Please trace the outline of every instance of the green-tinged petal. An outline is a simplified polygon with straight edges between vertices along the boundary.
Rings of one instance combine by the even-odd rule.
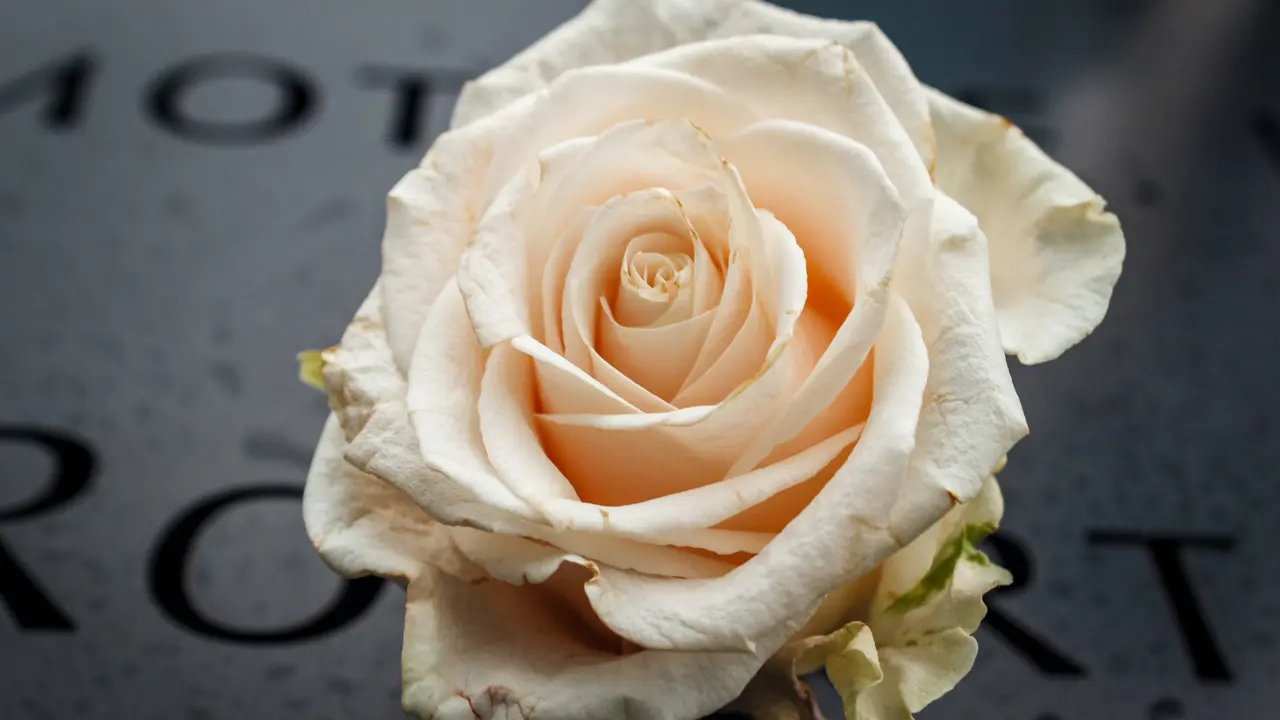
[[[299,366],[299,378],[304,384],[321,391],[325,391],[323,372],[325,361],[323,357],[325,350],[305,350],[296,355]]]
[[[953,688],[970,671],[977,654],[977,642],[971,637],[987,611],[982,599],[986,592],[1011,580],[1008,572],[992,563],[976,546],[996,528],[1003,510],[1003,501],[993,476],[972,501],[956,507],[931,529],[883,563],[877,597],[865,622],[855,621],[828,635],[804,640],[795,664],[796,675],[823,669],[841,696],[847,720],[906,720]]]
[[[840,694],[843,703],[846,708],[856,707],[858,696],[871,687],[880,683],[884,678],[871,629],[862,623],[852,623],[835,634],[848,641],[843,648],[825,657],[825,667],[829,678]]]
[[[996,482],[992,476],[973,500],[954,509],[936,526],[902,551],[886,561],[880,594],[871,612],[870,624],[880,638],[895,646],[905,646],[926,636],[956,628],[972,633],[986,613],[982,598],[985,592],[1009,582],[1009,573],[990,561],[976,546],[996,528],[1003,511],[1003,500]],[[928,567],[923,570],[921,547],[935,547]],[[914,576],[915,580],[903,590],[898,583]]]
[[[935,557],[932,565],[918,584],[906,593],[896,598],[885,611],[891,613],[905,613],[921,608],[948,589],[961,561],[979,557],[984,564],[987,560],[975,546],[996,529],[993,523],[965,524],[962,529],[949,539]]]
[[[900,708],[901,715],[868,716],[877,720],[883,717],[897,717],[908,718],[951,690],[971,669],[977,654],[977,642],[965,631],[957,627],[932,635],[916,644],[906,648],[888,647],[881,652],[886,680],[877,690],[885,699]]]

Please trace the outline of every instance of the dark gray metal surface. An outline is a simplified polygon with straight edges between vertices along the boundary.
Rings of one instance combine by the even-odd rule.
[[[0,699],[0,718],[358,719],[398,717],[401,592],[392,586],[348,585],[345,601],[325,611],[340,587],[306,542],[295,495],[325,413],[323,398],[297,383],[293,352],[333,342],[375,276],[385,193],[445,125],[458,80],[502,60],[580,8],[574,0],[196,2],[17,0],[0,6]],[[1099,332],[1058,362],[1014,371],[1032,429],[1002,476],[1008,499],[1005,539],[994,547],[1024,583],[993,600],[998,615],[978,633],[984,648],[971,679],[923,717],[1028,720],[1274,717],[1280,698],[1280,508],[1276,315],[1280,309],[1280,29],[1274,4],[1261,0],[1135,0],[846,3],[796,0],[798,10],[881,21],[925,81],[1012,117],[1108,198],[1128,230],[1129,258],[1109,316]]]

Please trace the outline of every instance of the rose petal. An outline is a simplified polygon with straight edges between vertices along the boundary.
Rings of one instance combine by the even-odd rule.
[[[795,658],[789,674],[776,667],[771,675],[753,680],[747,691],[767,699],[776,711],[803,717],[812,710],[811,693],[796,676],[824,669],[843,700],[846,715],[872,720],[903,720],[951,690],[972,667],[978,648],[972,636],[986,612],[983,594],[1010,581],[1009,572],[994,565],[975,546],[997,524],[1004,509],[998,486],[992,476],[976,499],[951,511],[943,519],[883,563],[879,572],[866,576],[856,585],[865,587],[867,579],[879,584],[868,599],[860,586],[835,602],[830,610],[851,620],[845,625],[826,630],[812,622],[778,656]],[[808,638],[810,628],[822,634]]]
[[[578,496],[571,484],[547,457],[534,430],[533,421],[535,399],[533,361],[507,344],[494,347],[486,361],[479,396],[477,416],[485,453],[494,470],[505,486],[531,506],[541,509],[551,500],[578,501]]]
[[[996,527],[1003,505],[993,477],[976,499],[951,511],[946,517],[884,563],[880,587],[866,623],[856,622],[810,645],[805,670],[823,666],[841,694],[847,713],[874,720],[895,720],[912,716],[953,688],[971,668],[977,653],[977,643],[971,636],[986,612],[983,594],[1010,581],[1010,573],[992,564],[975,546]],[[875,662],[883,671],[880,677],[859,678],[848,670],[866,661]],[[838,641],[855,631],[865,641],[856,645]],[[867,642],[874,631],[874,643]]]
[[[324,427],[307,478],[303,500],[303,518],[311,541],[328,565],[344,576],[355,577],[370,574],[407,580],[421,574],[424,562],[466,581],[482,577],[466,558],[456,552],[444,526],[437,523],[400,491],[376,478],[359,471],[343,459],[346,442],[336,417],[331,414]]]
[[[499,67],[466,84],[454,109],[452,128],[462,126],[490,114],[525,95],[540,90],[568,70],[593,65],[614,64],[689,43],[718,38],[762,34],[837,41],[853,52],[910,136],[921,157],[931,167],[935,147],[926,100],[906,60],[874,23],[845,21],[807,16],[755,0],[724,0],[692,2],[685,0],[594,0],[586,10]]]
[[[535,520],[540,516],[535,509],[511,491],[498,477],[487,456],[481,433],[477,406],[485,358],[473,330],[460,292],[455,282],[446,287],[428,315],[410,366],[405,403],[424,459],[429,466],[473,494],[480,502],[528,520]]]
[[[710,328],[714,315],[711,310],[678,323],[656,327],[627,327],[620,324],[605,304],[601,309],[600,334],[598,338],[598,351],[601,358],[643,387],[647,388],[658,397],[671,402],[693,364]]]
[[[405,387],[404,379],[396,367],[388,341],[384,321],[382,284],[380,279],[357,310],[337,346],[322,352],[322,376],[331,409],[343,430],[345,439],[350,440],[358,434],[367,422],[378,404],[402,399]]]
[[[512,339],[511,346],[534,359],[540,404],[545,412],[555,414],[569,414],[582,413],[592,415],[641,414],[642,410],[620,396],[583,370],[528,335]]]
[[[347,451],[348,460],[369,472],[392,480],[423,507],[449,513],[443,519],[456,525],[464,519],[489,530],[530,536],[601,560],[649,573],[699,577],[723,572],[725,566],[702,558],[620,538],[593,541],[539,527],[543,514],[523,498],[563,497],[573,489],[563,484],[555,466],[547,463],[529,429],[521,429],[518,423],[528,416],[509,404],[520,400],[515,369],[531,343],[518,341],[495,349],[488,363],[492,372],[479,379],[482,356],[468,326],[459,291],[451,285],[432,309],[411,369],[407,395],[409,404],[383,402]],[[754,550],[760,543],[739,541],[728,551],[724,537],[654,538],[654,542],[673,545],[679,540],[690,546],[728,552]],[[414,430],[427,436],[414,438]]]
[[[722,297],[722,303],[708,333],[708,338],[688,378],[673,402],[682,406],[718,403],[762,377],[781,360],[799,371],[807,371],[810,366],[804,355],[808,349],[803,341],[810,339],[802,314],[807,298],[807,267],[805,257],[790,230],[767,211],[754,211],[753,231],[745,241],[735,241],[742,249],[730,261],[729,278]],[[751,279],[752,302],[739,327],[730,335],[739,310],[730,308],[735,295],[747,291],[747,283],[738,284],[735,270]],[[734,170],[733,179],[737,202],[749,207],[740,179]]]
[[[657,187],[672,189],[697,188],[722,179],[721,160],[705,136],[686,122],[634,121],[621,124],[591,141],[570,140],[539,155],[534,166],[511,177],[481,220],[473,242],[462,257],[458,280],[485,347],[522,334],[530,334],[558,352],[562,342],[559,318],[565,278],[589,217],[582,212],[615,196]]]
[[[898,538],[914,538],[957,502],[970,500],[1012,446],[1028,432],[1025,419],[1000,348],[996,317],[988,289],[985,237],[971,213],[940,193],[935,207],[931,243],[921,252],[916,248],[904,249],[894,287],[908,300],[920,324],[929,351],[930,372],[910,474],[892,514],[891,529]]]
[[[552,576],[550,583],[515,586],[496,580],[472,585],[433,571],[408,586],[403,661],[404,709],[419,716],[451,720],[472,720],[476,717],[540,717],[573,720],[636,717],[703,717],[735,697],[759,666],[762,660],[745,652],[705,653],[646,651],[618,654],[618,640],[598,633],[585,634],[580,620],[566,614],[566,606],[585,605],[579,579],[575,597],[559,588],[576,579],[566,567],[561,576]],[[697,682],[654,682],[654,678],[697,678]]]
[[[571,70],[553,81],[531,106],[531,110],[510,131],[495,153],[483,199],[494,197],[511,175],[542,150],[572,139],[598,135],[621,123],[642,119],[650,121],[677,120],[692,122],[714,137],[726,134],[758,118],[742,102],[729,93],[695,77],[666,69],[625,65],[609,65]]]
[[[829,273],[837,290],[853,299],[853,308],[786,408],[736,461],[731,474],[744,473],[766,458],[776,446],[796,436],[847,385],[866,358],[883,321],[890,276],[902,238],[905,215],[903,205],[876,157],[866,148],[842,136],[796,122],[771,121],[754,125],[723,142],[728,156],[735,164],[742,163],[744,177],[752,180],[752,200],[793,220],[798,242],[816,273]],[[807,170],[783,181],[775,169],[787,161],[798,163]]]
[[[583,417],[560,419],[542,415],[542,436],[549,455],[575,486],[584,501],[607,506],[631,504],[721,480],[749,437],[770,414],[787,392],[794,388],[804,367],[792,366],[798,356],[785,353],[792,340],[805,297],[803,257],[785,229],[773,228],[764,252],[757,251],[769,273],[760,279],[763,290],[774,286],[774,304],[759,303],[776,317],[776,334],[757,367],[751,370],[755,380],[742,386],[732,397],[712,408],[689,413],[652,414],[616,425],[618,416]],[[598,468],[610,467],[606,476]]]
[[[717,38],[761,34],[834,41],[850,50],[909,135],[921,158],[932,169],[936,145],[925,94],[905,58],[874,22],[850,21],[809,16],[763,2],[748,0],[736,3],[723,22],[710,37]]]
[[[449,533],[460,554],[503,581],[518,584],[525,582],[542,582],[566,562],[592,568],[594,573],[605,567],[610,572],[634,571],[653,576],[677,578],[711,578],[721,576],[734,567],[731,563],[679,548],[633,541],[629,539],[574,532],[553,531],[531,525],[527,534],[495,534],[462,527],[451,527]]]
[[[686,0],[593,0],[585,10],[508,61],[465,85],[454,108],[452,127],[460,127],[499,110],[524,95],[540,90],[566,71],[593,65],[607,65],[708,37],[738,0],[719,0],[690,2]]]
[[[805,509],[756,556],[722,578],[707,580],[663,580],[604,572],[586,590],[600,618],[619,634],[646,646],[700,650],[741,646],[745,642],[755,643],[757,652],[768,653],[779,632],[786,637],[800,627],[825,595],[849,579],[867,573],[897,547],[883,523],[896,498],[914,443],[915,429],[929,364],[919,331],[905,303],[894,295],[877,348],[875,401],[863,435],[842,468]],[[705,608],[716,608],[712,616]]]
[[[665,637],[643,618],[630,617],[620,611],[632,593],[641,592],[655,582],[715,582],[712,578],[689,580],[653,577],[612,566],[594,563],[581,556],[510,535],[501,535],[458,528],[450,532],[459,551],[468,559],[502,581],[515,584],[544,582],[563,567],[575,565],[589,570],[590,576],[582,577],[590,607],[598,619],[611,631],[647,649],[667,650],[684,648],[677,638]],[[714,642],[724,645],[715,649],[753,652],[754,640],[731,632]],[[708,646],[691,649],[700,650],[713,649]]]
[[[991,285],[1004,349],[1028,364],[1050,361],[1086,337],[1103,320],[1125,256],[1124,236],[1117,218],[1105,210],[1105,201],[1067,169],[1052,160],[1006,119],[972,107],[932,90],[928,96],[938,139],[937,186],[974,214],[989,241]]]
[[[383,319],[381,284],[376,285],[348,327],[339,345],[325,353],[325,382],[333,412],[349,441],[345,451],[345,458],[358,470],[381,479],[397,488],[437,521],[448,524],[465,524],[488,528],[508,527],[516,519],[512,514],[480,502],[474,494],[459,486],[424,462],[405,407],[406,384],[396,368]]]
[[[620,284],[612,300],[604,297],[598,298],[611,315],[615,313],[619,326],[634,327],[660,326],[689,319],[693,308],[692,277],[693,247],[698,244],[689,225],[690,237],[662,232],[652,232],[632,238],[625,249],[619,274]]]
[[[863,426],[855,426],[835,435],[787,459],[745,474],[639,503],[605,508],[576,502],[552,501],[545,505],[549,516],[570,529],[639,537],[678,531],[693,531],[711,527],[818,473],[859,437]]]
[[[715,169],[716,158],[708,153],[701,136],[671,131],[663,124],[656,125],[641,121],[622,124],[585,143],[583,151],[570,162],[565,151],[549,152],[540,155],[542,182],[538,194],[543,197],[538,235],[552,240],[540,277],[543,342],[558,353],[564,350],[559,311],[562,303],[565,278],[583,232],[596,214],[596,207],[615,196],[656,187],[678,188],[685,216],[702,242],[695,243],[695,312],[705,311],[720,295],[723,284],[721,270],[727,251],[727,214],[723,193],[707,180],[706,171]],[[719,264],[713,268],[704,267],[710,260]],[[710,252],[704,243],[711,243]]]
[[[616,294],[619,281],[619,273],[630,239],[652,232],[688,234],[693,230],[675,195],[667,189],[654,188],[616,197],[602,206],[584,232],[566,276],[561,318],[566,358],[592,375],[620,396],[649,413],[675,409],[652,390],[603,358],[597,350],[596,331],[599,325],[600,300]],[[641,357],[623,358],[625,364],[633,366],[643,362]]]
[[[464,249],[473,236],[475,220],[484,211],[480,195],[496,144],[516,119],[526,114],[532,99],[509,106],[506,111],[465,128],[446,133],[436,140],[419,167],[409,172],[388,194],[388,219],[382,243],[382,269],[380,282],[385,302],[388,343],[400,373],[406,373],[422,324],[435,298],[453,277]]]
[[[761,35],[712,40],[680,47],[634,60],[629,65],[676,70],[706,81],[736,97],[760,118],[801,121],[849,138],[869,148],[878,159],[909,210],[932,192],[927,168],[904,127],[852,52],[837,42]]]

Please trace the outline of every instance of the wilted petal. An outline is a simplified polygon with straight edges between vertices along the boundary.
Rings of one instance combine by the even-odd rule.
[[[1067,169],[1052,160],[1020,130],[1000,116],[982,111],[931,90],[929,101],[938,140],[937,186],[973,213],[989,241],[991,282],[1004,350],[1031,364],[1052,360],[1087,336],[1103,320],[1125,256],[1124,237],[1117,217],[1105,210],[1105,201]]]
[[[358,309],[345,331],[339,344],[321,353],[322,364],[321,372],[330,407],[338,421],[347,440],[354,438],[366,424],[378,403],[402,400],[405,390],[405,382],[396,365],[388,341],[384,319],[382,285],[379,280]]]
[[[996,530],[1003,514],[1004,502],[998,483],[993,475],[986,480],[977,496],[952,510],[938,523],[885,563],[876,601],[871,612],[871,624],[886,643],[902,645],[935,632],[955,628],[970,634],[976,629],[986,612],[982,596],[992,588],[1009,583],[1010,573],[991,562],[977,547],[985,537]]]

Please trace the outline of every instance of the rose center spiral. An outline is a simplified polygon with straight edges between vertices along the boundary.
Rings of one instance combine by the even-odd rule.
[[[663,232],[641,234],[629,241],[622,259],[617,292],[610,305],[616,319],[622,326],[639,327],[650,326],[668,314],[685,294],[692,291],[694,266],[690,239]]]

